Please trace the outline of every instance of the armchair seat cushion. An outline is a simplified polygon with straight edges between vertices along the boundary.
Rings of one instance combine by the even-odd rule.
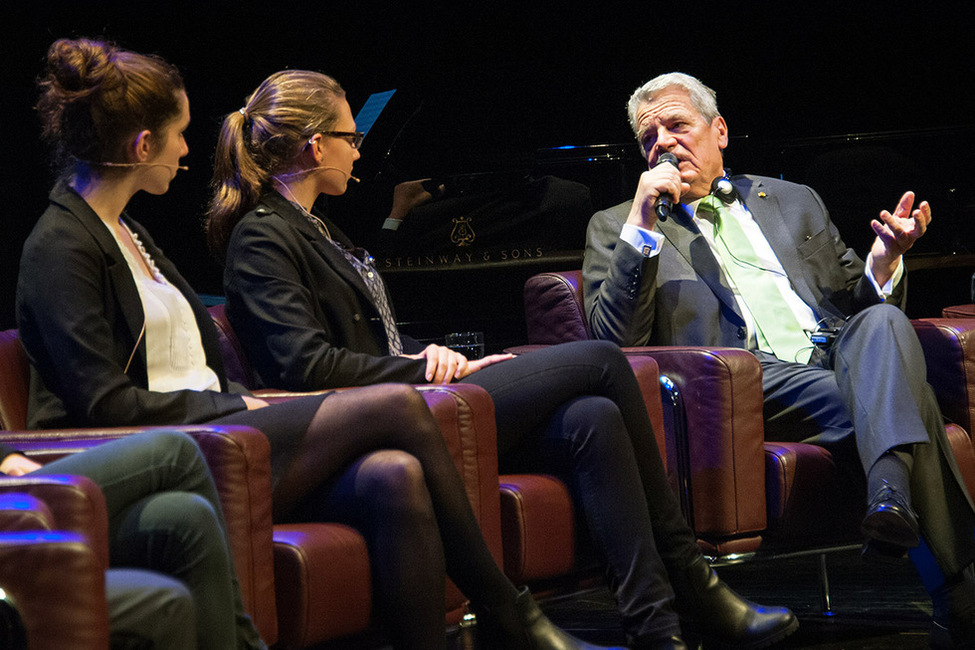
[[[324,639],[331,639],[366,631],[371,615],[371,583],[369,561],[365,541],[359,533],[350,527],[338,524],[294,524],[274,526],[274,565],[275,579],[281,587],[277,591],[277,608],[279,619],[279,641],[286,647],[303,647]]]
[[[862,483],[853,479],[853,475],[845,475],[829,451],[819,446],[801,443],[765,443],[765,470],[768,525],[764,540],[780,548],[803,548],[860,542],[859,523],[863,518],[865,507],[865,496]]]
[[[574,542],[575,531],[572,499],[565,484],[555,477],[537,474],[514,474],[500,476],[502,534],[504,549],[504,572],[516,584],[553,578],[570,573],[574,569],[576,558]]]

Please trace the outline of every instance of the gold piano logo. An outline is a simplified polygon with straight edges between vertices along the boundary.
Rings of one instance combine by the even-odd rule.
[[[454,244],[459,247],[467,246],[471,245],[475,238],[475,234],[472,226],[470,217],[458,217],[451,219],[454,225],[450,237],[450,241]]]

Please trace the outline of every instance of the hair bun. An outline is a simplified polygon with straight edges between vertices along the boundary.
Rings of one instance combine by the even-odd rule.
[[[113,61],[116,49],[112,45],[88,39],[60,39],[51,45],[48,52],[47,62],[50,79],[65,92],[74,95],[83,95],[88,94],[102,87],[107,81],[119,79],[118,71]]]
[[[45,70],[38,82],[40,93],[36,106],[41,121],[43,138],[54,146],[55,164],[65,170],[72,161],[99,163],[122,160],[127,137],[142,130],[160,131],[168,121],[181,114],[180,92],[184,90],[182,79],[177,69],[157,56],[131,52],[99,40],[81,38],[56,40],[48,49]]]

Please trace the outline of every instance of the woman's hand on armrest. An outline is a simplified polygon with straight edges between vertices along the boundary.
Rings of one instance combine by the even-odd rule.
[[[261,408],[268,406],[268,403],[265,401],[254,397],[243,395],[242,398],[247,406],[247,410],[253,410]]]
[[[15,453],[7,456],[0,463],[0,472],[12,476],[19,476],[27,474],[40,468],[40,464],[33,461],[20,454]]]

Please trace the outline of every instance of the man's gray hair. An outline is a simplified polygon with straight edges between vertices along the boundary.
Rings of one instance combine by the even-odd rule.
[[[647,82],[634,91],[629,100],[627,106],[629,122],[634,134],[639,135],[640,126],[637,122],[637,113],[641,105],[652,102],[656,95],[667,88],[678,87],[682,88],[688,92],[692,105],[704,118],[709,124],[720,115],[718,111],[715,91],[705,85],[698,79],[690,75],[678,72],[673,72],[660,75]]]

